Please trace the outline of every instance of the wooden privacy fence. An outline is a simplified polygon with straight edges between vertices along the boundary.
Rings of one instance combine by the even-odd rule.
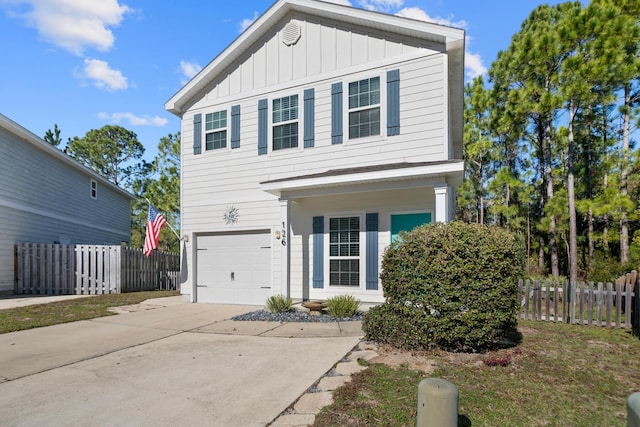
[[[567,280],[561,282],[549,280],[544,281],[536,280],[518,280],[519,299],[521,303],[520,319],[530,320],[547,321],[603,326],[628,328],[640,326],[640,298],[638,298],[638,287],[633,283],[618,282],[615,286],[611,283],[589,283],[581,282],[572,287]]]
[[[136,249],[115,245],[111,246],[101,245],[76,245],[23,243],[15,245],[15,294],[65,295],[91,295],[140,291],[160,289],[176,289],[180,279],[180,263],[178,254],[156,251],[149,257],[144,256],[141,249]]]

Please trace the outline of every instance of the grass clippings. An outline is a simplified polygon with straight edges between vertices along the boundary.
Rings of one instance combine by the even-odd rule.
[[[432,373],[412,368],[416,363],[391,366],[385,363],[385,351],[395,356],[388,360],[398,360],[398,350],[381,349],[381,357],[373,360],[365,371],[352,375],[352,381],[335,392],[333,404],[324,408],[316,418],[315,426],[415,426],[417,413],[417,393],[419,381],[428,377],[444,378],[457,386],[459,393],[459,426],[563,426],[626,426],[626,400],[629,394],[640,391],[640,340],[628,330],[590,326],[521,321],[519,329],[523,336],[522,342],[516,347],[475,355],[440,352],[411,353],[407,360],[430,359],[423,364],[435,367]]]
[[[179,291],[152,291],[148,292],[136,292],[120,294],[109,294],[86,297],[54,302],[0,310],[0,334],[29,329],[113,315],[107,308],[120,306],[137,304],[148,299],[179,295]]]

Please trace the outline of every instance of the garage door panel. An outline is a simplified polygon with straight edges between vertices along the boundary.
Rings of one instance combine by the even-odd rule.
[[[271,261],[270,232],[257,232],[255,233],[246,233],[199,236],[197,240],[197,282],[198,301],[251,304],[263,304],[271,293]]]

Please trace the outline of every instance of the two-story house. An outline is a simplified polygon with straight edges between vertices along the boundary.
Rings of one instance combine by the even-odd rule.
[[[182,119],[181,219],[183,236],[187,239],[186,260],[189,274],[181,290],[191,301],[254,304],[263,304],[270,295],[283,294],[296,299],[324,299],[341,294],[351,294],[365,302],[384,301],[379,277],[382,254],[398,233],[424,223],[450,220],[454,214],[455,189],[462,181],[464,30],[315,0],[279,0],[166,103],[165,108]]]

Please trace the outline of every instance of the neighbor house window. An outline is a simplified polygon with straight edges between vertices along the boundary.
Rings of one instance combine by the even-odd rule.
[[[349,138],[352,139],[366,137],[376,135],[380,135],[380,77],[376,77],[349,83]]]
[[[205,119],[205,146],[206,150],[213,150],[226,148],[227,144],[227,110],[206,114]]]
[[[273,117],[272,115],[273,131],[272,146],[274,151],[284,149],[298,147],[298,95],[293,95],[273,100]]]
[[[90,194],[91,198],[96,199],[97,199],[97,181],[96,181],[92,179],[90,182]]]
[[[358,287],[360,283],[360,216],[353,216],[351,217],[338,217],[329,219],[329,286],[347,286]]]

